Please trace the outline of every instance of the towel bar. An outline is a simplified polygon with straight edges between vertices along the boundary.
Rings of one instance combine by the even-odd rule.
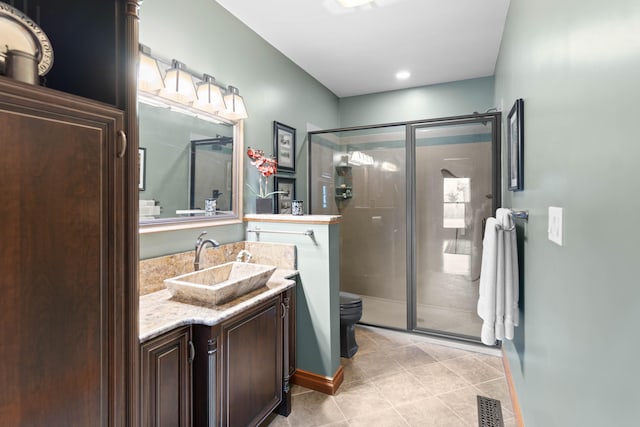
[[[497,225],[495,226],[504,231],[513,231],[516,229],[515,220],[518,219],[522,219],[526,221],[528,221],[529,214],[527,210],[511,210],[511,214],[510,214],[514,222],[513,226],[509,228],[505,228],[500,225],[496,224]]]
[[[295,231],[273,230],[266,230],[256,227],[253,229],[248,229],[246,233],[255,233],[257,240],[260,240],[260,233],[284,234],[302,235],[310,237],[310,238],[316,246],[317,244],[314,233],[313,229],[308,229],[304,231]]]
[[[526,210],[512,210],[511,212],[511,216],[515,219],[522,219],[526,221],[528,221],[529,216],[529,212]]]

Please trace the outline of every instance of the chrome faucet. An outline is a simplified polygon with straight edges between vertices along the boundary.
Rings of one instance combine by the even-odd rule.
[[[248,251],[244,249],[240,251],[237,256],[236,259],[237,262],[244,262],[249,263],[252,257],[252,254]],[[244,258],[246,255],[246,259]]]
[[[202,250],[208,243],[211,247],[215,248],[219,247],[219,243],[212,239],[203,239],[203,236],[207,234],[207,231],[203,231],[198,237],[196,241],[195,248],[194,270],[197,271],[200,269],[200,255]]]

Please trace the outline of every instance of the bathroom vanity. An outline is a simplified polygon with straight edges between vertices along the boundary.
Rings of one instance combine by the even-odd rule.
[[[217,426],[258,426],[273,410],[286,416],[290,411],[289,380],[295,368],[295,292],[297,270],[277,269],[265,286],[222,305],[210,307],[177,302],[166,289],[140,296],[140,329],[142,384],[142,425]]]

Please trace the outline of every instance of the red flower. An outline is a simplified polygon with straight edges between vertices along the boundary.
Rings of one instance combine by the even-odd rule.
[[[277,161],[272,158],[265,157],[263,150],[255,150],[249,147],[247,151],[248,157],[254,161],[250,162],[256,167],[261,175],[265,177],[268,177],[276,173],[277,173]]]

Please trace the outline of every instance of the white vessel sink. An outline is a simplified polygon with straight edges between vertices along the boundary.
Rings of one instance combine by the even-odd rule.
[[[236,262],[231,262],[223,264],[178,276],[164,280],[165,285],[172,295],[173,299],[183,302],[200,305],[221,305],[261,287],[265,285],[276,269],[276,266]]]

